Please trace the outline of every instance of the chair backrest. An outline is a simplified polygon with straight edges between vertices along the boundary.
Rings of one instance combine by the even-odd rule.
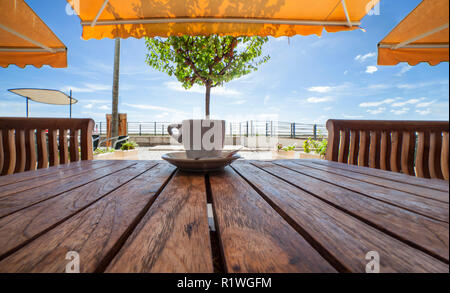
[[[449,180],[449,121],[382,121],[360,120],[332,120],[327,120],[328,137],[327,160],[387,170],[425,178],[435,178]]]
[[[0,174],[4,175],[53,166],[81,160],[91,160],[93,156],[92,133],[95,122],[91,119],[38,118],[18,118],[0,117]]]

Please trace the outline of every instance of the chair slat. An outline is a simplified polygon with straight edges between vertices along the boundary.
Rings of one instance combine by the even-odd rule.
[[[442,142],[441,163],[441,167],[444,179],[447,180],[449,180],[449,132],[445,132],[443,133]]]
[[[390,163],[391,143],[391,136],[390,132],[384,131],[382,132],[381,132],[380,153],[380,169],[390,171]]]
[[[45,130],[41,129],[38,129],[36,134],[37,138],[38,162],[38,169],[47,168],[48,166],[48,158],[47,141],[46,134]]]
[[[4,129],[2,132],[3,147],[4,153],[4,162],[2,171],[2,175],[4,175],[13,174],[15,169],[16,159],[15,146],[14,129]]]
[[[94,123],[92,120],[90,124],[88,127],[84,128],[81,129],[81,160],[92,160],[93,158],[93,151],[92,132],[94,127]]]
[[[361,131],[360,134],[360,142],[358,158],[358,165],[360,166],[364,166],[368,167],[369,165],[369,156],[370,140],[370,136],[369,131]]]
[[[68,140],[67,138],[68,130],[64,129],[59,129],[59,148],[60,160],[60,164],[66,164],[69,162],[68,147]]]
[[[349,145],[350,135],[349,131],[340,131],[340,142],[338,162],[345,163],[349,162],[348,161],[349,149]]]
[[[31,170],[36,170],[37,164],[36,143],[35,130],[33,129],[29,129],[25,130],[25,141],[27,157],[25,168],[26,171]]]
[[[59,158],[58,147],[57,134],[58,130],[56,129],[49,129],[48,132],[48,139],[49,159],[49,165],[51,166],[55,166],[59,165]]]
[[[370,134],[370,138],[369,159],[369,167],[379,169],[380,167],[380,133],[376,131],[371,131]]]
[[[350,137],[349,156],[348,163],[353,165],[357,165],[358,163],[359,142],[359,131],[352,130],[351,132],[350,130]]]
[[[15,135],[16,156],[16,164],[14,172],[16,173],[23,172],[25,169],[26,161],[26,157],[25,136],[25,131],[23,130],[17,129]]]
[[[414,166],[414,161],[415,145],[416,139],[415,134],[416,133],[412,132],[405,131],[402,136],[403,136],[402,146],[401,157],[401,168],[402,172],[408,175],[415,175]]]
[[[327,123],[328,135],[328,142],[326,158],[331,161],[338,161],[339,148],[340,138],[340,134],[339,129],[335,129],[333,123]]]
[[[79,135],[80,131],[77,129],[71,129],[70,132],[70,161],[72,162],[79,161],[80,157],[79,150]]]
[[[440,160],[442,147],[442,133],[440,132],[431,132],[430,135],[430,141],[429,158],[428,158],[430,177],[432,178],[439,179],[443,179],[443,177],[441,169],[441,164]]]
[[[430,178],[429,165],[429,158],[430,140],[430,136],[429,132],[421,131],[418,134],[417,150],[416,157],[415,168],[416,166],[416,173],[418,177],[425,178]]]
[[[4,160],[4,153],[3,144],[2,133],[2,129],[0,129],[0,173],[3,168]]]
[[[391,144],[390,163],[390,167],[391,171],[397,172],[401,172],[401,160],[402,140],[403,140],[402,136],[402,132],[398,131],[393,131],[391,134]]]

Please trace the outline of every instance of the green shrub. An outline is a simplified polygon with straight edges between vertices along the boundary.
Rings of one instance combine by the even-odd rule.
[[[327,139],[323,138],[323,136],[320,136],[318,140],[315,140],[310,137],[303,143],[304,152],[307,153],[311,153],[309,152],[313,151],[321,156],[325,156],[326,155],[327,147]]]
[[[132,141],[128,141],[128,142],[123,143],[121,147],[121,150],[132,150],[139,146],[138,145],[136,142]]]

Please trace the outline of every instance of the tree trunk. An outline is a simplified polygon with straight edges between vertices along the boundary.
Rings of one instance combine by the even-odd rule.
[[[212,84],[208,83],[206,85],[205,103],[205,113],[206,119],[210,119],[210,99],[211,85]]]
[[[119,122],[118,105],[119,83],[119,76],[120,54],[120,38],[115,38],[115,49],[114,62],[113,77],[112,100],[112,108],[111,131],[111,137],[117,137],[118,135]],[[113,140],[112,143],[113,145],[115,140]]]

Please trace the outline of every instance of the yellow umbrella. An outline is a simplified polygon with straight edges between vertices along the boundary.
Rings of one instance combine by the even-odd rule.
[[[449,0],[424,0],[378,44],[378,65],[395,65],[401,62],[407,62],[411,65],[415,65],[421,62],[427,62],[431,65],[436,65],[442,62],[449,61]]]
[[[83,28],[83,39],[120,38],[136,37],[135,38],[160,36],[164,37],[176,35],[212,35],[210,34],[241,36],[284,36],[321,34],[324,28],[329,32],[352,30],[359,28],[361,20],[380,0],[247,0],[131,0],[127,1],[119,0],[68,0],[81,19]]]
[[[6,67],[12,64],[22,67],[28,65],[33,65],[40,68],[44,65],[49,65],[53,67],[62,68],[67,67],[67,50],[65,46],[27,4],[22,0],[0,0],[0,67]]]

